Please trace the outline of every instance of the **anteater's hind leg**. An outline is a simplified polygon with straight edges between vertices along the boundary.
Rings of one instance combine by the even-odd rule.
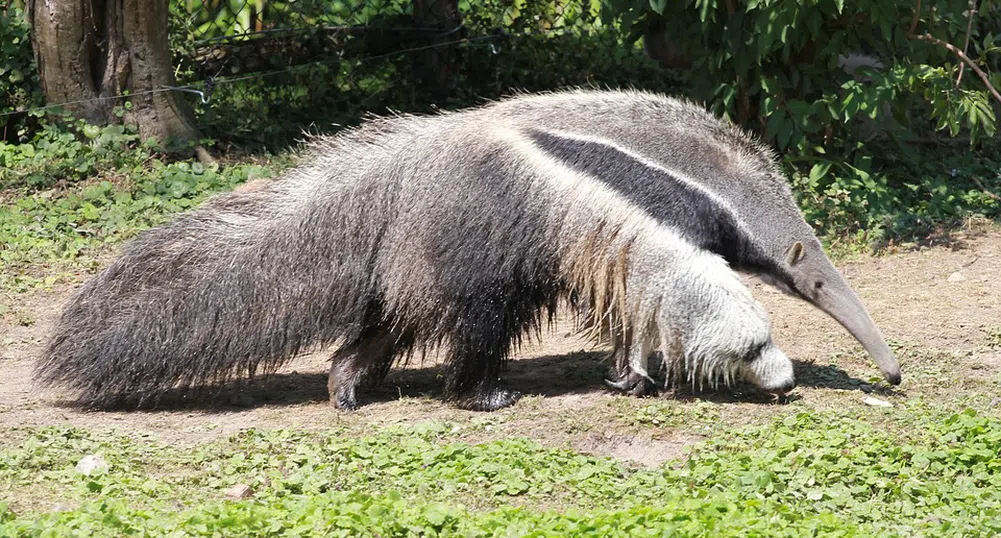
[[[355,409],[359,406],[356,393],[361,385],[375,386],[385,378],[402,343],[400,335],[382,326],[377,325],[366,328],[357,339],[342,346],[333,356],[328,382],[328,389],[331,402],[337,407],[343,409]]]
[[[478,411],[491,411],[512,405],[520,398],[521,394],[503,387],[499,376],[505,359],[520,324],[512,323],[511,315],[498,312],[480,311],[461,320],[459,326],[461,331],[454,336],[450,352],[446,388],[446,397],[460,408]]]
[[[499,374],[504,356],[491,353],[483,353],[474,359],[462,360],[454,366],[446,390],[447,398],[455,403],[459,408],[477,411],[492,411],[512,405],[521,397],[521,393],[505,388],[500,379]],[[467,380],[466,383],[452,382],[453,379]]]

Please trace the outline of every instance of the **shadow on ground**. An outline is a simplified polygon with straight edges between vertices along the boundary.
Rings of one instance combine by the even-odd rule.
[[[246,380],[233,381],[220,386],[199,387],[186,392],[170,391],[153,406],[145,406],[149,410],[173,411],[181,410],[214,412],[271,406],[279,407],[327,402],[327,374],[319,372],[300,373],[294,371]],[[524,394],[549,397],[609,390],[603,382],[612,372],[607,352],[579,352],[508,361],[503,378],[507,386]],[[360,392],[361,404],[408,398],[442,398],[445,371],[442,365],[422,365],[418,363],[394,368],[380,386]],[[743,381],[729,387],[683,383],[668,390],[661,396],[684,401],[700,400],[721,403],[774,403],[776,398]],[[881,390],[835,366],[793,361],[795,373],[801,387],[872,392]],[[661,362],[654,356],[650,364],[650,372],[661,372]],[[59,402],[60,407],[78,407],[74,402]],[[134,404],[125,403],[119,409],[135,408]],[[794,391],[785,401],[798,399]],[[652,374],[663,383],[663,374]]]

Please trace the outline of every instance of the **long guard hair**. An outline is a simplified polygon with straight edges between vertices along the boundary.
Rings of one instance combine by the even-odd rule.
[[[340,407],[354,407],[356,386],[381,379],[393,358],[427,346],[441,346],[447,353],[446,395],[462,407],[491,410],[509,404],[518,396],[499,385],[500,368],[514,341],[551,318],[561,300],[584,297],[591,312],[628,312],[624,280],[632,248],[626,240],[614,261],[596,272],[591,255],[598,244],[616,244],[660,225],[692,248],[720,254],[735,270],[759,270],[789,280],[781,252],[757,238],[785,229],[749,222],[732,204],[761,206],[764,201],[788,210],[804,224],[769,153],[738,130],[717,121],[696,105],[642,92],[572,91],[535,96],[520,96],[461,112],[422,117],[406,116],[373,119],[358,128],[314,142],[296,167],[260,189],[217,196],[168,224],[147,231],[127,244],[114,262],[72,296],[35,371],[41,383],[72,389],[82,403],[93,406],[154,405],[167,391],[221,383],[235,377],[271,372],[299,353],[339,343],[331,373],[331,396]],[[758,179],[727,200],[692,176],[731,177],[738,168]]]

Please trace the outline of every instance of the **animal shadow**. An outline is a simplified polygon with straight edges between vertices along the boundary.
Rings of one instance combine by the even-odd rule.
[[[137,406],[134,399],[125,401],[117,408],[169,411],[184,410],[221,411],[265,407],[279,407],[328,402],[327,373],[293,371],[231,381],[218,386],[202,386],[184,391],[170,390],[152,404]],[[538,395],[546,397],[602,391],[616,392],[605,385],[604,380],[612,375],[613,366],[606,351],[583,351],[507,361],[503,378],[506,386],[527,395]],[[445,370],[441,364],[426,365],[419,363],[396,366],[379,386],[360,391],[361,404],[390,401],[405,398],[442,398]],[[759,390],[751,384],[739,381],[730,386],[692,383],[672,384],[658,396],[687,401],[701,400],[722,403],[776,403],[776,397]],[[799,386],[873,392],[886,391],[852,376],[837,366],[821,366],[801,361],[793,361]],[[650,361],[650,370],[660,384],[664,382],[662,363],[656,354]],[[799,398],[794,392],[779,401],[793,401]],[[75,402],[59,402],[58,406],[75,407]]]
[[[271,406],[280,407],[328,401],[327,373],[292,371],[230,381],[220,385],[194,387],[187,390],[169,390],[153,402],[137,406],[138,395],[130,395],[111,409],[122,410],[137,409],[167,411],[187,410],[218,411],[235,410]],[[506,386],[523,393],[548,396],[600,390],[610,365],[606,358],[607,352],[578,351],[567,354],[507,361],[502,377]],[[440,364],[425,365],[413,359],[411,363],[396,364],[383,382],[376,387],[363,388],[359,392],[359,401],[363,404],[409,398],[442,398],[446,368]],[[78,407],[75,402],[58,402],[57,406]]]
[[[834,365],[818,365],[812,362],[793,360],[794,370],[798,385],[804,387],[854,391],[887,395],[898,394],[899,391],[881,383],[871,383],[853,376],[843,369]]]

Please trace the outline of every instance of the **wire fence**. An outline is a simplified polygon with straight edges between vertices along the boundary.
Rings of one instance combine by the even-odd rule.
[[[419,111],[467,105],[520,90],[540,90],[577,85],[627,85],[660,89],[671,82],[645,57],[615,18],[603,17],[600,0],[339,0],[175,0],[172,6],[172,45],[181,83],[201,86],[213,92],[209,104],[195,104],[207,132],[226,132],[226,138],[263,141],[295,135],[306,125],[325,132],[328,126],[351,124],[368,112],[383,113],[389,110]],[[241,84],[219,84],[240,78]]]
[[[670,92],[678,81],[647,58],[618,18],[602,13],[601,0],[170,0],[169,38],[178,85],[151,90],[185,92],[195,109],[201,129],[210,137],[245,147],[282,145],[300,137],[303,129],[325,132],[356,123],[368,113],[384,114],[389,111],[424,112],[439,108],[456,108],[509,94],[515,90],[534,91],[585,85],[629,86]],[[12,104],[37,101],[38,89],[24,83],[0,88],[0,99]],[[20,37],[19,57],[27,64],[32,56],[26,32]],[[23,9],[23,0],[0,0],[5,9]],[[7,110],[26,110],[22,104]],[[59,108],[52,103],[38,109]]]

